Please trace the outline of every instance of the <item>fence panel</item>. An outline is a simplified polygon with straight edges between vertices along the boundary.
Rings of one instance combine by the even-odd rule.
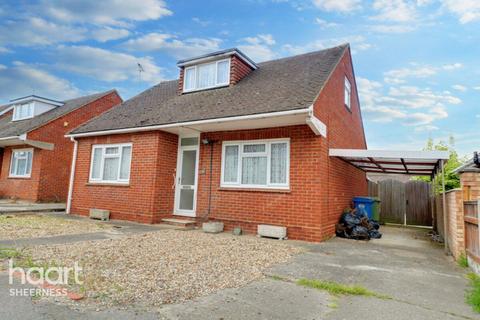
[[[431,185],[428,183],[421,181],[410,181],[405,184],[406,204],[406,224],[409,225],[428,226],[432,226],[433,221],[432,220]]]
[[[378,183],[378,192],[381,202],[380,221],[386,223],[391,223],[404,224],[404,219],[406,205],[405,190],[404,183],[396,180],[385,180]]]
[[[468,256],[477,263],[480,263],[480,245],[479,222],[479,201],[464,201],[464,209],[465,231],[465,246]]]

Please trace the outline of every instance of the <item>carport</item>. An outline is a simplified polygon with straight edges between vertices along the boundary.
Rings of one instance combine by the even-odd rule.
[[[445,186],[445,174],[444,170],[445,164],[449,157],[449,151],[408,151],[386,150],[341,149],[329,149],[329,155],[333,157],[337,157],[362,170],[368,173],[401,174],[415,176],[427,176],[431,177],[433,182],[441,178],[443,190]],[[445,191],[442,196],[443,210],[443,218],[444,234],[446,234],[447,223]],[[447,240],[445,236],[444,244],[447,251],[448,245]]]

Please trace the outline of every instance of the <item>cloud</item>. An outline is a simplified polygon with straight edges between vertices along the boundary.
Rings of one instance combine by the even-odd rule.
[[[205,27],[211,24],[211,21],[203,20],[197,17],[193,17],[192,20],[194,22],[198,24],[203,27]]]
[[[417,14],[415,4],[409,1],[399,0],[375,0],[373,4],[373,9],[379,11],[378,15],[371,17],[372,19],[377,20],[391,22],[408,22],[416,20]]]
[[[0,27],[0,44],[3,45],[29,46],[42,45],[49,45],[64,42],[77,42],[85,39],[86,29],[60,25],[37,17],[34,17],[23,20],[5,20]]]
[[[452,64],[443,65],[442,68],[442,69],[450,71],[450,70],[454,70],[459,69],[463,67],[463,64],[461,63],[454,63]]]
[[[422,125],[424,126],[419,126],[414,129],[416,133],[417,132],[429,132],[438,130],[440,129],[436,126],[432,125]]]
[[[407,33],[415,30],[417,28],[411,25],[373,25],[372,27],[371,25],[371,30],[376,32],[383,33]]]
[[[294,55],[334,47],[343,44],[350,43],[352,51],[354,54],[360,51],[369,50],[372,46],[366,40],[364,36],[347,36],[349,37],[333,38],[320,40],[316,40],[300,46],[290,45],[288,44],[283,46],[283,49],[287,51],[290,54]]]
[[[9,53],[13,52],[9,49],[4,47],[3,47],[0,46],[0,54]]]
[[[360,99],[362,104],[362,109],[367,119],[373,122],[387,123],[391,122],[398,121],[405,126],[423,126],[424,128],[418,130],[432,129],[432,123],[438,120],[448,118],[448,113],[446,109],[446,104],[455,105],[462,103],[460,99],[450,94],[434,92],[432,90],[420,88],[413,86],[408,86],[390,87],[387,91],[381,83],[358,77],[357,81]]]
[[[277,57],[277,53],[271,48],[276,44],[276,42],[271,34],[260,34],[254,37],[249,37],[242,39],[243,44],[239,45],[238,48],[255,61],[260,62],[264,61],[271,60]]]
[[[5,100],[9,100],[34,93],[46,97],[58,99],[64,99],[73,98],[81,94],[80,90],[68,81],[51,74],[35,66],[26,64],[21,62],[16,62],[10,67],[0,65],[0,99]]]
[[[320,26],[321,26],[322,29],[331,28],[333,28],[339,26],[339,24],[337,23],[327,21],[320,18],[316,18],[315,21],[316,24]]]
[[[405,83],[407,78],[415,78],[422,79],[430,77],[437,75],[441,71],[453,71],[461,68],[464,66],[460,63],[456,63],[448,64],[442,66],[420,65],[412,62],[410,67],[395,69],[388,71],[384,73],[384,81],[389,84],[401,84]]]
[[[83,22],[104,25],[125,25],[133,21],[140,21],[155,20],[173,14],[167,7],[164,1],[160,0],[144,0],[140,1],[128,0],[104,0],[100,1],[96,0],[73,0],[69,1],[55,0],[43,0],[39,5],[37,10],[55,19],[69,23],[74,22]]]
[[[139,81],[139,76],[137,63],[140,63],[145,71],[141,75],[141,80],[153,84],[164,80],[162,74],[162,69],[156,65],[151,57],[136,57],[132,55],[110,51],[103,49],[86,46],[59,46],[54,54],[57,62],[55,66],[62,70],[104,81],[111,82],[130,80]]]
[[[136,51],[157,51],[164,52],[173,56],[178,59],[188,58],[212,52],[213,51],[218,50],[221,43],[221,39],[211,38],[204,39],[200,38],[189,38],[182,40],[178,39],[177,37],[170,34],[158,33],[150,33],[138,38],[129,40],[122,45],[129,50]]]
[[[98,29],[94,30],[93,30],[91,34],[93,39],[94,39],[100,42],[105,42],[113,40],[117,40],[123,38],[124,38],[130,35],[130,31],[126,29],[116,28],[106,27]]]
[[[455,84],[457,85],[452,85],[452,88],[458,91],[465,92],[468,90],[467,87],[464,86],[459,84]]]
[[[476,90],[480,91],[480,86],[477,86],[472,88],[475,90]]]
[[[480,2],[476,0],[465,0],[461,1],[455,0],[443,0],[443,6],[448,10],[454,14],[459,18],[460,23],[464,24],[472,22],[480,19]]]
[[[344,13],[355,11],[361,8],[361,0],[313,0],[313,4],[318,8],[325,11],[336,11]]]

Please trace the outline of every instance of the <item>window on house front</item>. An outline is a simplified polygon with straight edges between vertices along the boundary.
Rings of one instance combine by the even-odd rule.
[[[20,177],[27,178],[31,176],[32,165],[33,153],[33,149],[21,149],[19,150],[13,150],[12,154],[10,170],[10,177]]]
[[[32,118],[34,114],[34,104],[32,103],[26,103],[28,104],[15,105],[14,107],[13,116],[12,120],[14,121]]]
[[[224,142],[222,154],[222,186],[227,187],[270,188],[288,188],[289,184],[289,140],[284,139],[277,140],[229,142]]]
[[[230,60],[226,59],[209,63],[202,64],[185,68],[184,77],[184,92],[193,91],[211,88],[221,86],[228,85],[230,77]]]
[[[90,175],[90,182],[121,183],[129,183],[132,152],[132,144],[112,144],[110,145],[94,145],[92,149],[92,155]]]
[[[345,102],[344,100],[345,106],[349,109],[351,109],[351,84],[348,78],[346,76],[345,79],[345,97],[344,95]]]

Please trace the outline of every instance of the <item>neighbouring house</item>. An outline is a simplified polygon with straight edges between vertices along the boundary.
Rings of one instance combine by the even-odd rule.
[[[115,90],[105,92],[81,97],[64,101],[57,101],[33,95],[13,100],[9,103],[0,107],[0,197],[42,202],[57,201],[66,202],[72,157],[73,143],[65,134],[123,101]]]
[[[324,50],[257,64],[238,49],[231,49],[179,61],[179,79],[160,83],[71,132],[68,136],[76,140],[75,157],[67,211],[73,214],[88,215],[91,208],[110,210],[112,219],[122,219],[147,223],[159,223],[162,219],[179,216],[198,221],[215,220],[224,222],[227,231],[239,225],[246,232],[255,233],[259,224],[286,226],[289,239],[320,241],[333,235],[335,224],[344,208],[349,206],[354,196],[367,194],[367,180],[363,171],[337,157],[329,157],[329,148],[367,149],[349,44]]]

